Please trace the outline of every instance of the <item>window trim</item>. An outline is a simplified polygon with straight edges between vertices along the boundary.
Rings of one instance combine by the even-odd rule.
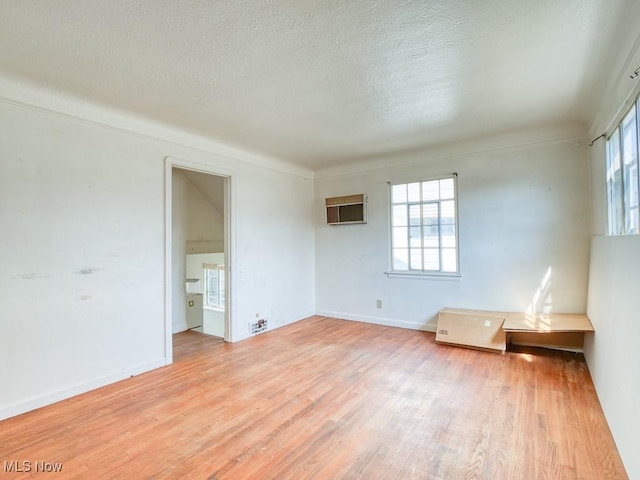
[[[640,95],[637,95],[628,107],[624,109],[622,114],[609,135],[605,137],[604,185],[606,205],[606,236],[615,236],[636,235],[640,234],[640,230],[629,233],[627,226],[627,216],[629,212],[626,199],[629,194],[625,185],[625,177],[623,125],[626,118],[633,108],[635,111],[636,161],[636,168],[640,169]],[[620,173],[620,193],[616,206],[611,202],[612,196],[612,191],[609,184],[610,157],[611,143],[615,136],[617,136]],[[611,211],[616,208],[620,208],[619,231],[615,228],[614,222],[615,218]],[[640,197],[640,174],[638,174],[636,189],[637,197]],[[640,198],[636,198],[636,203],[640,202]]]
[[[221,298],[226,305],[226,269],[224,265],[220,264],[213,264],[203,263],[204,292],[203,307],[210,310],[224,311],[227,307],[224,305],[220,305]],[[208,303],[209,289],[209,278],[206,270],[217,270],[217,287],[218,305],[212,305]],[[223,294],[221,294],[220,272],[223,272],[223,279],[222,286]]]
[[[391,182],[387,182],[387,201],[388,215],[387,219],[388,237],[388,267],[384,274],[389,278],[396,278],[430,280],[458,281],[462,278],[460,260],[459,200],[458,175],[456,172],[448,174],[420,177],[419,181],[415,179],[401,180]],[[419,183],[449,179],[453,179],[455,223],[455,228],[456,272],[451,272],[432,270],[394,270],[393,265],[393,227],[392,223],[393,215],[393,199],[392,190],[395,185],[403,185],[413,183]],[[438,249],[440,260],[440,265],[442,269],[442,241],[441,229],[439,228],[439,240]],[[431,203],[432,201],[423,201],[421,200],[419,204]],[[440,210],[440,203],[444,200],[438,199],[438,209]],[[438,216],[439,227],[441,220],[440,213],[439,211]],[[411,204],[408,201],[406,205]]]
[[[428,271],[408,271],[388,270],[383,273],[389,278],[397,278],[421,280],[455,281],[459,281],[464,276],[460,273]]]

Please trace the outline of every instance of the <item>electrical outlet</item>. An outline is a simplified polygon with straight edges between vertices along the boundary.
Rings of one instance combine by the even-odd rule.
[[[376,307],[379,309],[383,308],[382,307],[382,300],[377,300],[376,303]]]

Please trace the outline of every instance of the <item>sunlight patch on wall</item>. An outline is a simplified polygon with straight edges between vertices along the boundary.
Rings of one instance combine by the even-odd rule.
[[[528,306],[526,312],[528,314],[542,313],[547,314],[551,312],[553,306],[552,301],[551,284],[552,286],[552,267],[549,266],[534,294],[531,301]],[[536,318],[532,316],[530,321],[538,324],[542,321],[540,318]]]

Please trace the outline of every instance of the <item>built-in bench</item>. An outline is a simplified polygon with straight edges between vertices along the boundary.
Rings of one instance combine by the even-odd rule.
[[[594,331],[592,324],[585,314],[540,314],[445,308],[439,311],[435,342],[490,351],[505,352],[508,344],[540,347],[582,352],[585,333]]]

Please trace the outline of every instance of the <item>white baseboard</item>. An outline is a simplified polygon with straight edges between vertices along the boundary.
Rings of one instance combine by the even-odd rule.
[[[300,315],[287,320],[275,322],[268,318],[267,319],[269,322],[267,332],[271,331],[276,330],[285,326],[293,324],[305,319],[311,317],[316,314],[312,312],[307,312]],[[251,335],[248,329],[244,329],[236,333],[238,337],[231,341],[234,342],[241,341],[251,337]],[[248,321],[247,325],[250,323]]]
[[[435,333],[436,331],[436,326],[428,323],[421,323],[378,317],[374,317],[359,315],[355,315],[343,312],[321,310],[316,313],[316,315],[361,322],[394,327],[430,332]]]
[[[189,329],[186,321],[184,321],[177,324],[173,324],[172,327],[172,334],[180,333],[185,331]]]
[[[164,357],[126,370],[102,377],[68,388],[27,400],[18,404],[0,408],[0,420],[2,420],[22,414],[57,402],[125,379],[166,365],[166,360]]]

